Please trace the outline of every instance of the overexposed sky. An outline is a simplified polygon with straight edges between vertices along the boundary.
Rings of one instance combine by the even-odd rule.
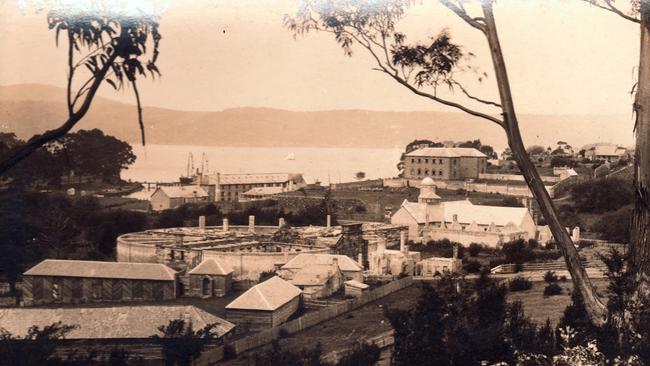
[[[159,62],[162,79],[141,81],[139,87],[144,105],[189,110],[216,110],[247,106],[302,110],[361,109],[393,111],[428,110],[451,110],[414,95],[380,73],[371,70],[373,60],[359,48],[352,58],[345,56],[330,34],[311,34],[296,39],[283,26],[283,15],[293,12],[296,2],[288,0],[205,0],[187,1],[171,0],[171,6],[162,16],[160,29],[163,37]],[[638,61],[639,30],[637,25],[578,0],[499,0],[495,6],[495,12],[517,108],[520,113],[553,114],[630,114],[632,100],[629,93],[635,80],[635,66]],[[65,87],[66,65],[65,47],[55,47],[54,32],[47,29],[46,14],[29,9],[21,15],[16,0],[0,0],[0,85],[36,83]],[[400,26],[411,41],[427,39],[447,27],[455,41],[477,55],[472,64],[492,75],[492,66],[482,34],[468,26],[436,1],[424,0],[410,9]],[[490,78],[486,82],[469,84],[475,94],[496,99],[496,89]],[[105,84],[99,95],[129,102],[133,101],[129,90],[117,93]]]

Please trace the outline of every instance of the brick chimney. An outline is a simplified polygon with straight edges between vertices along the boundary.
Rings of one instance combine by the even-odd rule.
[[[254,215],[250,215],[249,218],[249,222],[248,220],[249,226],[248,231],[252,233],[256,232],[255,231],[255,217]]]
[[[222,230],[224,231],[228,231],[229,229],[229,222],[228,218],[223,218],[223,223]]]

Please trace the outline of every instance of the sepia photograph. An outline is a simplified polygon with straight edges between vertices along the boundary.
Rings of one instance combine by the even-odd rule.
[[[0,366],[156,365],[177,366],[650,366],[650,0],[0,0]]]

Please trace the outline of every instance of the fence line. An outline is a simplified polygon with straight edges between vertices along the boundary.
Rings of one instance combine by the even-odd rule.
[[[413,281],[413,277],[405,277],[365,293],[360,297],[355,299],[351,299],[315,312],[308,313],[300,317],[280,325],[237,340],[229,344],[229,346],[235,354],[240,354],[251,349],[267,344],[279,337],[280,331],[290,335],[301,331],[355,309],[412,285]],[[196,365],[208,365],[220,361],[223,356],[223,351],[219,352],[214,352],[207,351],[202,354],[200,358],[196,361]]]

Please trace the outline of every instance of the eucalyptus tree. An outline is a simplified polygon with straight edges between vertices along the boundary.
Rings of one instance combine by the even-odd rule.
[[[458,73],[477,70],[467,63],[467,57],[462,48],[453,42],[450,35],[444,31],[424,42],[407,42],[407,35],[399,31],[397,22],[405,16],[411,0],[304,0],[295,15],[285,17],[285,26],[296,35],[302,35],[312,31],[321,31],[331,33],[346,55],[352,56],[353,46],[358,46],[371,56],[376,70],[418,96],[461,111],[481,120],[497,125],[506,133],[509,148],[562,252],[575,287],[582,297],[591,320],[597,324],[603,324],[606,317],[605,306],[597,294],[581,262],[575,246],[560,220],[555,206],[528,154],[522,140],[506,67],[496,26],[492,0],[486,0],[474,3],[480,14],[476,15],[469,11],[468,1],[439,0],[439,2],[470,26],[483,35],[489,48],[499,93],[499,101],[494,101],[474,95],[458,78]],[[443,97],[436,91],[442,86],[459,92],[462,102]],[[472,105],[481,105],[480,110]]]
[[[123,2],[114,0],[105,0],[96,2],[61,2],[47,13],[48,28],[55,32],[55,41],[58,47],[61,38],[66,42],[67,62],[67,76],[66,95],[67,117],[60,126],[34,136],[25,143],[6,153],[0,162],[0,175],[41,147],[65,135],[86,115],[99,88],[104,80],[116,90],[128,87],[132,88],[135,98],[142,143],[145,144],[145,132],[137,82],[139,77],[160,75],[157,65],[161,35],[159,31],[159,13],[153,3],[146,9],[134,7],[125,7]]]
[[[635,0],[629,1],[624,5],[617,4],[612,0],[584,0],[592,5],[617,15],[624,20],[639,24],[640,32],[640,48],[638,70],[638,79],[632,90],[635,95],[633,110],[635,114],[635,124],[634,128],[635,136],[634,183],[635,203],[631,221],[628,263],[630,272],[637,276],[638,282],[645,285],[646,297],[650,291],[649,283],[650,279],[650,140],[650,3],[646,0]]]

